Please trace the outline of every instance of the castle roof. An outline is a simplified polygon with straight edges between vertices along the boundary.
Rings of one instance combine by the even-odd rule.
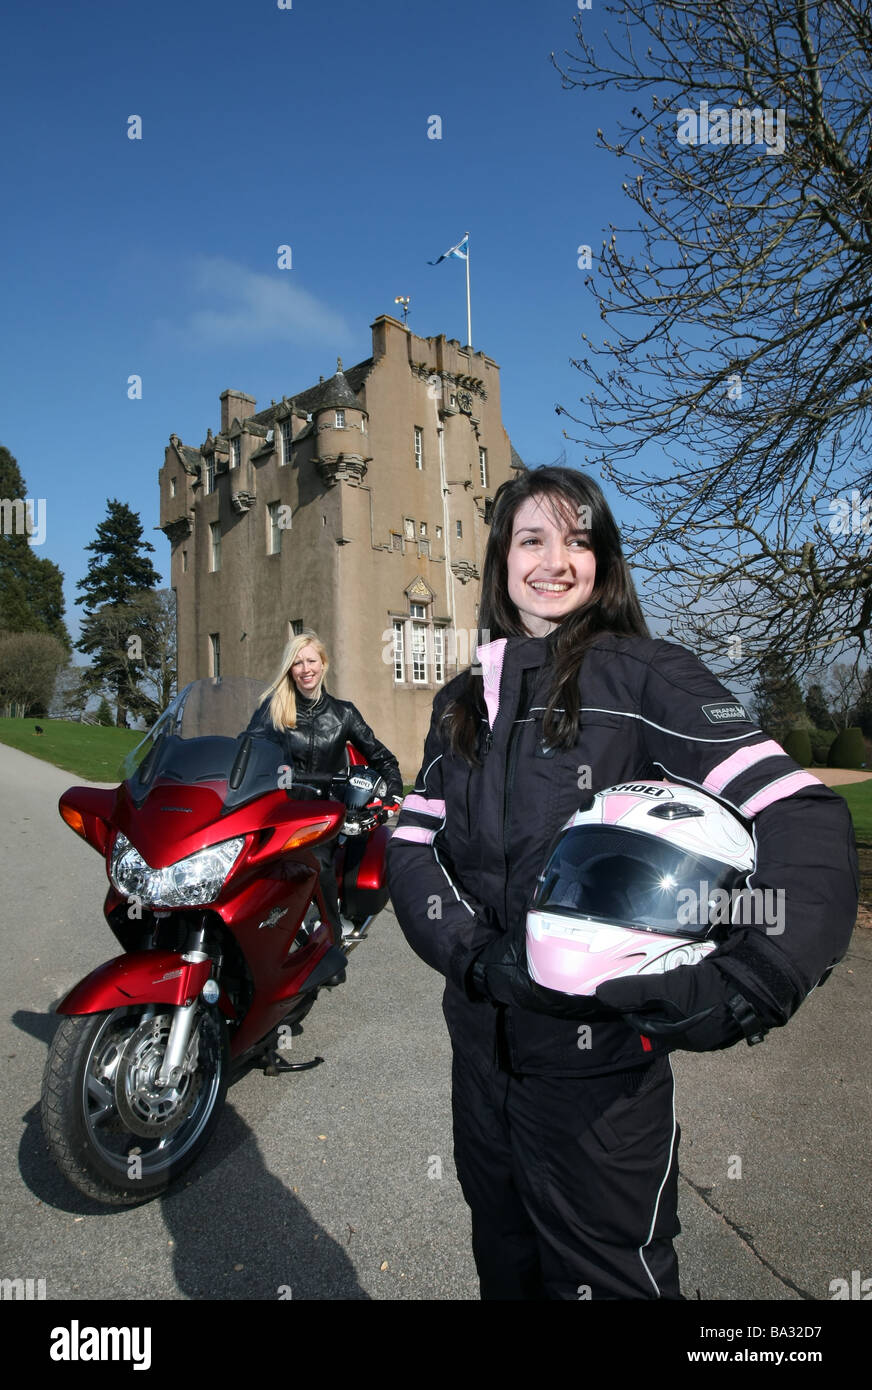
[[[361,404],[356,398],[373,366],[374,358],[370,357],[344,371],[337,371],[333,377],[290,397],[298,409],[312,415],[321,409],[338,407],[362,410]],[[269,426],[274,420],[275,407],[271,406],[251,418],[259,424]]]

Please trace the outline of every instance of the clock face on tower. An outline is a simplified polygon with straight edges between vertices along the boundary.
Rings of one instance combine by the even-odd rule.
[[[472,409],[473,401],[472,395],[467,391],[461,391],[457,393],[457,403],[460,410],[465,413],[470,413]]]

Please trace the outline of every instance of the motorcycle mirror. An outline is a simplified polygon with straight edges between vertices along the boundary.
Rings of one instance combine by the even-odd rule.
[[[229,777],[229,788],[236,791],[244,779],[250,755],[252,740],[250,735],[245,735],[236,756]]]

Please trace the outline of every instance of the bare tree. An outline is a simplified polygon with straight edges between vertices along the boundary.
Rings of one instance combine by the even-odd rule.
[[[24,717],[35,708],[41,711],[49,706],[58,672],[68,663],[67,650],[57,637],[42,633],[24,632],[0,632],[0,707],[5,715]]]
[[[70,664],[58,674],[48,714],[50,718],[71,719],[81,719],[85,712],[89,697],[89,684],[86,678],[86,668]]]
[[[610,227],[588,281],[608,335],[575,362],[590,386],[575,419],[605,478],[649,514],[624,532],[629,554],[645,576],[649,610],[669,621],[671,630],[709,656],[731,656],[736,674],[750,674],[766,650],[782,651],[795,671],[864,645],[872,622],[872,468],[869,452],[872,396],[872,19],[863,0],[763,0],[752,6],[721,0],[667,3],[627,0],[579,17],[578,53],[555,61],[567,86],[627,93],[625,117],[603,146],[633,167],[622,187],[632,207],[633,227]],[[603,12],[614,19],[595,43],[586,26],[602,25]]]
[[[832,716],[832,721],[837,730],[843,730],[853,725],[855,710],[864,692],[864,680],[853,665],[837,661],[828,671],[825,689]]]

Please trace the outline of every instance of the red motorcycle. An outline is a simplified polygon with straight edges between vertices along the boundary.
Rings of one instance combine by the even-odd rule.
[[[65,822],[104,856],[110,885],[103,911],[124,952],[84,977],[57,1007],[63,1018],[49,1053],[42,1090],[42,1122],[60,1171],[82,1192],[107,1204],[133,1205],[156,1196],[194,1161],[216,1128],[229,1082],[257,1063],[270,1074],[317,1065],[287,1061],[289,1042],[322,989],[344,981],[347,952],[365,937],[370,922],[386,903],[385,856],[389,835],[383,780],[350,749],[347,771],[295,779],[278,737],[243,732],[266,691],[262,682],[208,678],[185,687],[125,762],[123,783],[114,791],[73,786],[58,803]],[[344,935],[331,927],[319,883],[320,864],[308,847],[339,839],[335,861]]]

